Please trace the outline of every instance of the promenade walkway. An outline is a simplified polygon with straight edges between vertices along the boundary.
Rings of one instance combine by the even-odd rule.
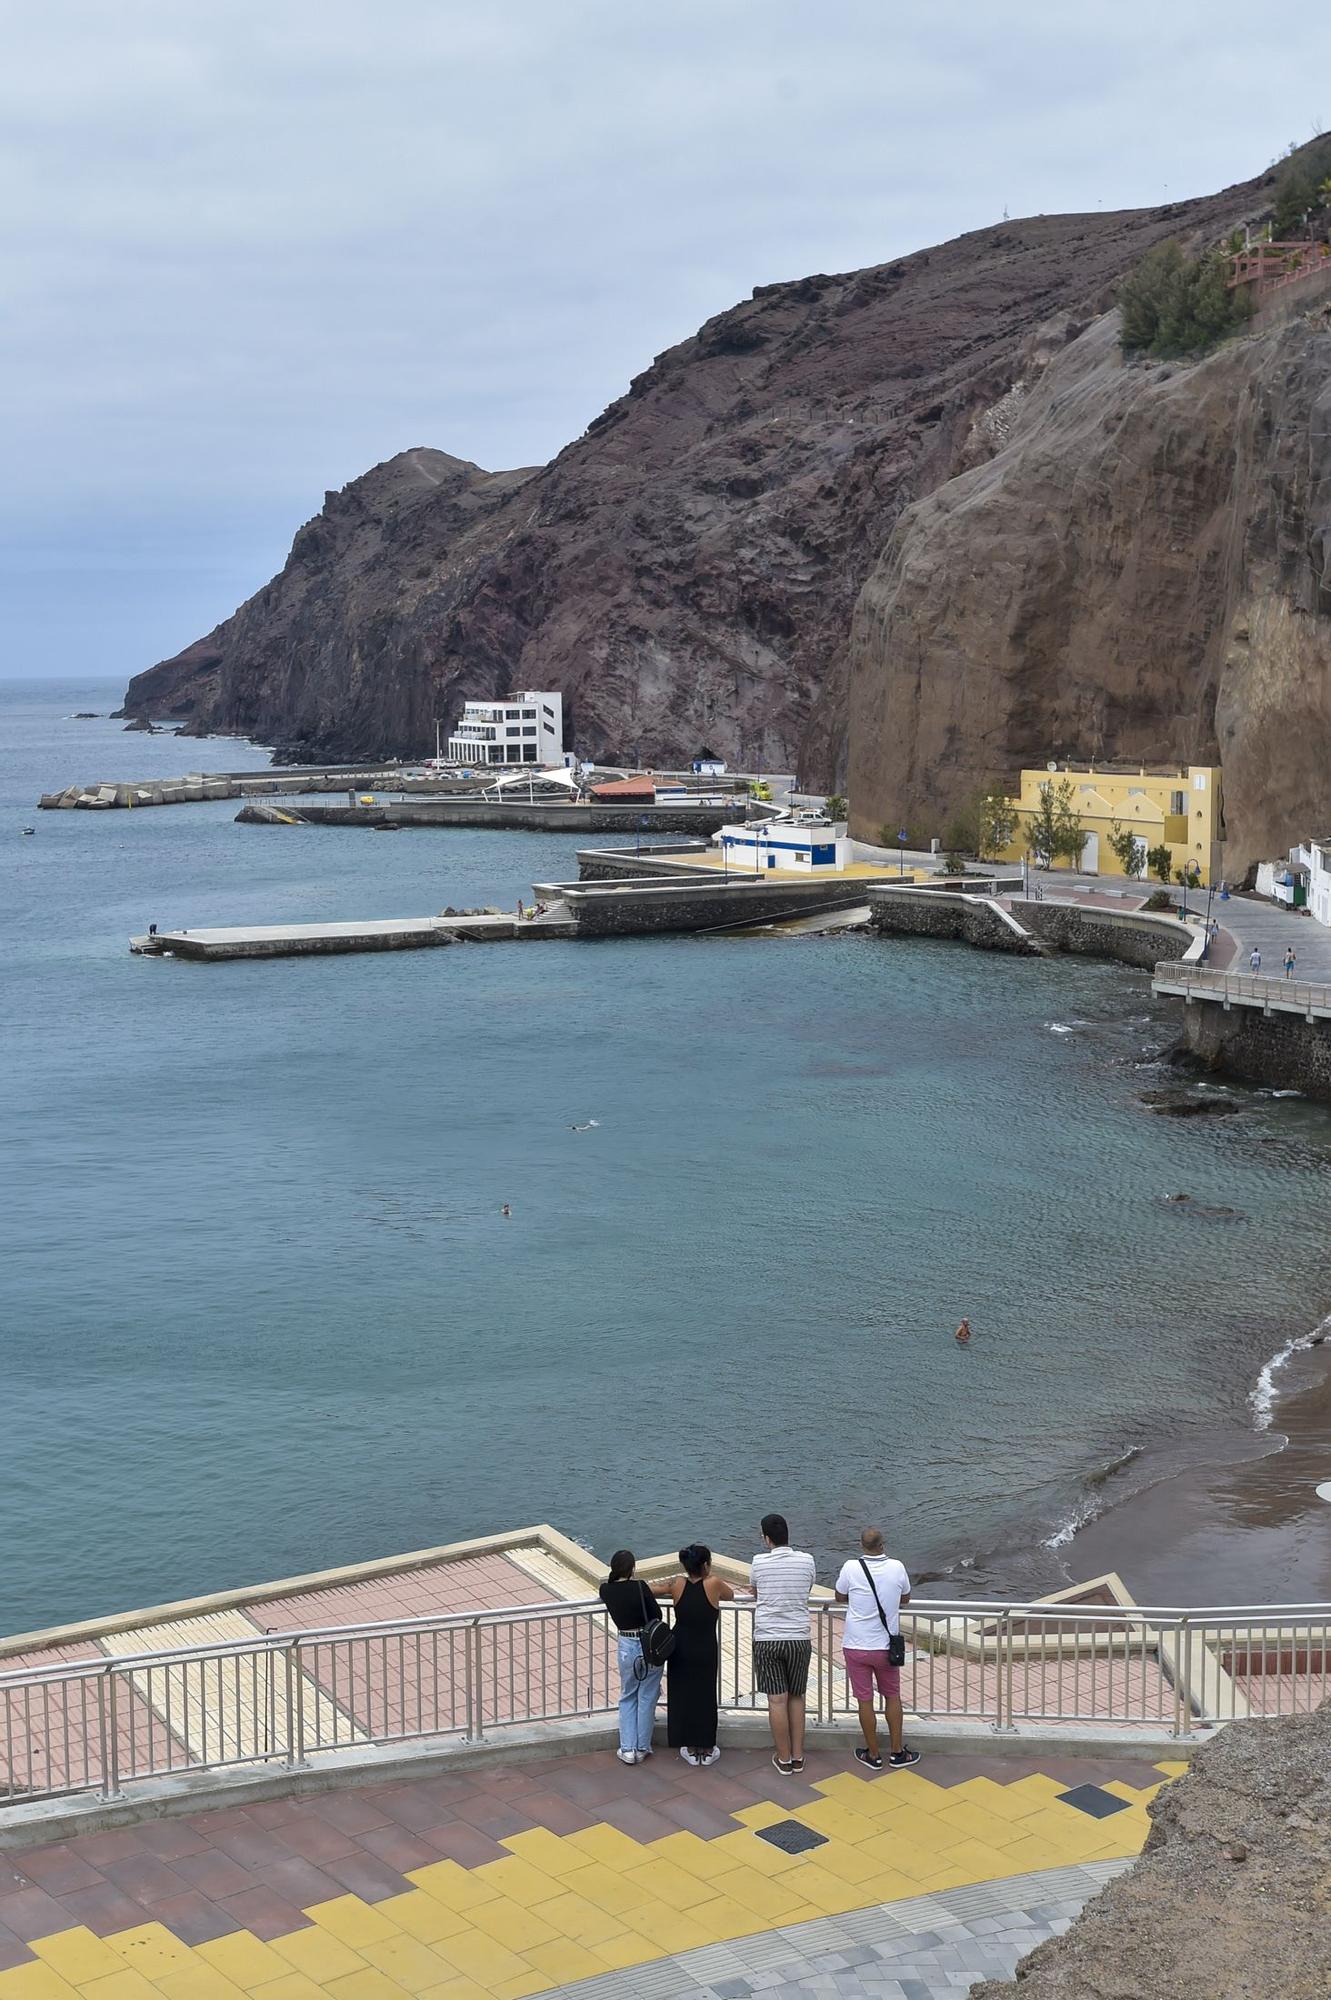
[[[1039,1751],[996,1758],[937,1753],[912,1771],[867,1774],[845,1749],[811,1751],[802,1779],[782,1779],[763,1750],[728,1750],[714,1770],[691,1770],[665,1749],[639,1768],[623,1768],[608,1751],[502,1761],[405,1782],[374,1781],[117,1827],[44,1846],[0,1851],[0,2000],[514,2000],[536,1994],[579,1995],[581,2000],[671,2000],[674,1995],[871,1994],[899,2000],[958,1994],[979,1977],[1007,1976],[1024,1950],[1069,1922],[1083,1901],[1141,1848],[1150,1799],[1181,1764],[1147,1762],[1138,1754],[1096,1762]]]

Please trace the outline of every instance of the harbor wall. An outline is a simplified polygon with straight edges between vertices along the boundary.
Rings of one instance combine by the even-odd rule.
[[[978,948],[1019,954],[1036,952],[1037,946],[1020,929],[1007,922],[990,903],[971,894],[930,888],[886,888],[875,886],[866,893],[872,927],[881,934],[926,937],[968,943]]]
[[[1033,899],[1014,899],[1011,910],[1019,922],[1043,942],[1059,951],[1111,959],[1150,971],[1164,959],[1182,956],[1181,941],[1184,948],[1195,941],[1196,933],[1167,916],[1143,912],[1116,911]]]
[[[374,806],[295,805],[282,817],[286,823],[367,828],[475,827],[529,831],[608,834],[669,833],[709,836],[734,818],[733,807],[638,807],[528,803],[499,804],[493,801],[428,798],[379,803]],[[238,823],[281,824],[271,806],[246,806],[237,816]]]
[[[1331,1101],[1331,1021],[1282,1012],[1266,1015],[1257,1007],[1236,1006],[1228,1010],[1216,1001],[1182,1002],[1183,1052],[1199,1065],[1252,1084],[1278,1089],[1296,1089],[1320,1101]]]
[[[852,881],[794,882],[774,883],[761,880],[727,884],[713,880],[634,883],[616,889],[603,882],[566,889],[569,916],[576,922],[579,937],[608,937],[671,932],[703,931],[777,922],[863,905],[867,901],[865,883]]]

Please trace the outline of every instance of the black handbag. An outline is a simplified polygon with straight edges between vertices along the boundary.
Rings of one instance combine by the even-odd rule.
[[[872,1574],[866,1561],[861,1557],[860,1565],[871,1589],[881,1622],[887,1635],[887,1659],[890,1666],[900,1668],[905,1662],[906,1643],[904,1635],[900,1632],[892,1634],[888,1626],[888,1620],[878,1595]]]
[[[642,1605],[643,1623],[640,1638],[642,1670],[638,1677],[644,1679],[647,1672],[666,1663],[674,1650],[676,1637],[673,1627],[660,1618],[649,1616],[646,1589],[642,1581],[638,1579]]]

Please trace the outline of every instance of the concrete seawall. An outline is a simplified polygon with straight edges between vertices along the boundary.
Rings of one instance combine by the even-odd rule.
[[[969,943],[982,949],[1022,954],[1038,953],[1038,945],[1020,926],[1009,922],[992,901],[972,894],[929,888],[896,888],[874,885],[866,894],[872,927],[882,934],[932,938]]]
[[[670,833],[709,836],[736,817],[736,807],[649,807],[529,802],[501,803],[476,799],[421,798],[379,803],[373,806],[302,805],[280,813],[270,806],[246,806],[237,816],[238,823],[401,829],[439,827],[475,827],[529,831],[609,834]]]
[[[1178,958],[1199,945],[1199,934],[1165,915],[1112,910],[1026,898],[1011,899],[1010,914],[990,899],[939,889],[874,886],[867,892],[872,926],[882,934],[926,937],[965,942],[982,949],[1039,955],[1050,950],[1106,958],[1150,971],[1165,957]]]

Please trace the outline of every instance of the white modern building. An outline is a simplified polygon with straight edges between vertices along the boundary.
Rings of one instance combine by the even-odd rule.
[[[795,869],[826,872],[843,871],[851,857],[849,839],[838,837],[834,826],[826,820],[806,818],[800,820],[775,818],[760,823],[724,825],[713,838],[713,845],[720,847],[728,867],[740,872],[762,873],[770,869]]]
[[[468,701],[448,743],[448,762],[470,766],[524,764],[557,765],[564,762],[562,696],[558,693],[525,691],[494,700]]]

